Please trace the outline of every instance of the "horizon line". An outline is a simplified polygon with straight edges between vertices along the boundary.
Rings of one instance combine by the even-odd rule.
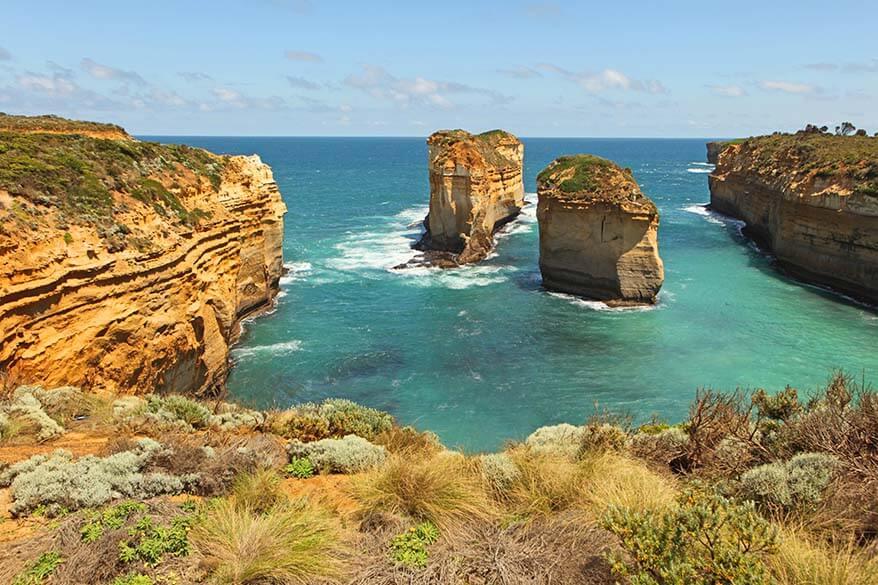
[[[133,137],[154,138],[170,137],[175,138],[332,138],[355,139],[426,139],[430,135],[294,135],[226,134],[177,134],[155,133],[132,133]],[[516,136],[521,139],[552,139],[561,140],[565,139],[580,140],[726,140],[741,138],[740,136],[733,137],[729,136],[722,137],[710,136],[689,137],[685,136],[525,136]]]

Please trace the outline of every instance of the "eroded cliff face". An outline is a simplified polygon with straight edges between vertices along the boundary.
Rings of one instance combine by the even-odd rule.
[[[706,142],[707,162],[716,165],[718,161],[719,156],[723,149],[727,146],[727,142]]]
[[[426,233],[420,244],[421,249],[446,252],[451,265],[476,262],[487,256],[494,247],[493,234],[497,229],[517,215],[524,204],[524,192],[522,170],[524,145],[512,134],[498,130],[476,135],[460,130],[436,132],[427,139],[430,189],[430,211],[425,221]]]
[[[227,373],[229,345],[237,338],[240,319],[271,305],[283,269],[281,246],[285,208],[269,167],[256,156],[222,157],[188,147],[140,142],[127,136],[108,139],[82,134],[73,126],[67,134],[63,126],[48,133],[0,127],[0,369],[13,379],[51,386],[65,383],[117,394],[162,391],[205,393],[222,384]]]
[[[715,170],[709,177],[712,209],[746,221],[745,233],[774,254],[781,268],[804,280],[829,286],[865,301],[878,302],[878,140],[866,137],[846,137],[800,133],[795,135],[777,135],[754,138],[729,147],[722,152]]]
[[[538,218],[540,238],[540,266],[544,288],[600,300],[612,306],[653,304],[665,278],[663,264],[658,252],[657,234],[659,223],[658,210],[650,199],[643,195],[628,169],[623,170],[610,161],[589,155],[576,155],[557,159],[538,175]]]

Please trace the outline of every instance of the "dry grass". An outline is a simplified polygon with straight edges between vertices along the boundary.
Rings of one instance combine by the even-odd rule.
[[[781,534],[777,553],[769,561],[770,569],[780,585],[866,585],[878,583],[878,558],[868,558],[861,549],[850,543],[844,545],[832,547],[819,544],[808,538],[804,533],[796,531],[786,531]]]
[[[352,488],[352,495],[361,504],[365,516],[383,513],[400,514],[419,520],[430,520],[443,530],[453,525],[489,518],[494,515],[489,499],[485,493],[475,464],[461,455],[444,452],[430,458],[412,459],[397,455],[390,456],[384,465],[355,479]]]
[[[585,467],[563,456],[546,453],[538,453],[525,449],[515,449],[509,453],[521,473],[513,483],[508,494],[509,505],[514,515],[528,517],[553,514],[584,502],[585,494],[583,488],[587,479]]]
[[[246,508],[257,514],[264,514],[284,501],[286,497],[281,487],[281,479],[275,470],[265,468],[249,473],[240,475],[235,481],[232,487],[232,500],[237,507]]]
[[[191,537],[195,549],[216,582],[237,585],[269,583],[280,585],[307,585],[321,579],[330,579],[340,574],[338,531],[330,516],[304,501],[282,504],[263,515],[229,500],[220,500],[201,523],[192,530]]]
[[[420,454],[430,456],[434,455],[443,450],[443,447],[435,433],[418,431],[412,427],[405,427],[396,427],[378,434],[372,442],[383,446],[391,453],[406,454],[410,456]]]
[[[617,506],[639,511],[661,510],[673,505],[676,492],[674,481],[651,470],[643,462],[613,453],[606,453],[583,461],[589,480],[586,490],[588,503],[598,514],[602,514],[610,506]]]

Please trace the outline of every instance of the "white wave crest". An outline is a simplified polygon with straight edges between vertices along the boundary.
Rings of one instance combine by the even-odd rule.
[[[665,299],[670,295],[664,291],[659,293],[656,304],[645,306],[612,307],[601,301],[585,299],[577,296],[564,293],[552,292],[548,292],[549,296],[561,299],[573,305],[595,311],[621,313],[634,313],[652,311],[666,307]]]
[[[704,203],[702,204],[695,204],[682,208],[682,210],[691,213],[701,216],[711,223],[721,225],[730,225],[737,229],[739,235],[746,224],[746,222],[722,214],[706,208],[710,204]]]
[[[716,166],[712,163],[704,162],[691,162],[688,164],[695,166],[701,166],[713,168]]]
[[[298,340],[292,340],[288,341],[267,345],[261,345],[245,347],[234,347],[229,351],[233,358],[244,358],[262,354],[266,354],[274,356],[287,354],[295,352],[301,349],[302,342]]]
[[[694,167],[690,167],[685,170],[690,173],[703,174],[709,173],[713,172],[713,168]]]
[[[284,267],[287,271],[286,274],[279,279],[279,284],[283,286],[301,279],[308,275],[312,269],[312,265],[308,262],[302,261],[298,262],[289,261],[284,263]]]

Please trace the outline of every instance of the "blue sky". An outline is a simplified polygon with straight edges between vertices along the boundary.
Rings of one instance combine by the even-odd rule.
[[[752,1],[577,2],[553,1],[349,1],[297,0],[101,2],[88,0],[55,2],[5,2],[0,23],[0,111],[29,114],[46,113],[120,123],[136,134],[422,136],[440,128],[461,127],[477,131],[500,127],[524,136],[739,136],[800,128],[807,122],[833,126],[844,119],[873,132],[878,130],[878,48],[875,25],[878,20],[878,2]]]

